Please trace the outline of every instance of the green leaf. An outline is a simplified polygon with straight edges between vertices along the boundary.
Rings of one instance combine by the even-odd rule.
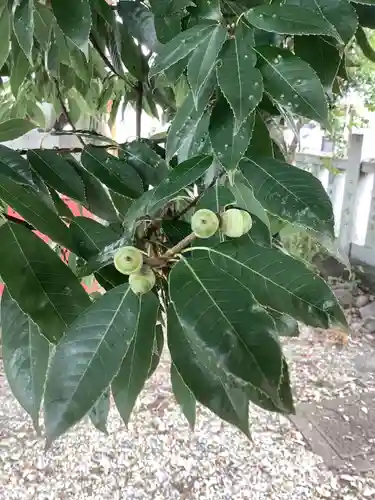
[[[340,41],[340,37],[333,25],[325,18],[321,12],[317,13],[308,9],[293,5],[276,4],[270,5],[263,5],[252,8],[245,13],[245,17],[253,26],[266,31],[282,34],[293,34],[297,35],[314,34],[330,35],[336,38]]]
[[[223,419],[239,428],[245,435],[249,436],[248,407],[248,398],[243,388],[237,384],[227,372],[221,363],[216,363],[214,357],[209,355],[209,351],[202,342],[198,342],[193,331],[185,327],[184,323],[177,315],[172,303],[168,311],[168,345],[174,365],[183,379],[185,384],[197,400]]]
[[[246,156],[250,157],[253,155],[259,156],[274,157],[273,142],[270,136],[270,134],[264,119],[258,111],[255,114],[255,119],[252,136],[250,142],[249,146],[246,153]]]
[[[3,5],[0,5],[0,32],[2,35],[2,41],[0,45],[0,69],[2,68],[8,57],[10,49],[11,22],[9,10],[6,3],[3,2]]]
[[[75,217],[72,221],[69,228],[74,242],[74,246],[79,249],[79,255],[85,259],[87,259],[96,254],[106,246],[114,242],[118,237],[117,233],[107,226],[105,226],[90,218],[84,217]]]
[[[121,153],[128,164],[133,167],[141,178],[145,187],[150,185],[155,186],[159,184],[169,173],[169,168],[165,160],[158,155],[153,149],[144,142],[137,140],[122,145]]]
[[[254,114],[249,114],[236,133],[234,129],[235,125],[235,120],[231,109],[227,101],[222,97],[216,104],[212,112],[209,127],[209,134],[212,147],[216,155],[218,160],[227,170],[231,170],[235,169],[248,148],[254,124]]]
[[[107,192],[101,182],[92,175],[84,168],[71,156],[66,158],[73,166],[79,175],[85,187],[85,202],[84,204],[87,209],[101,218],[108,221],[119,221],[118,216],[112,200]]]
[[[10,141],[22,136],[31,130],[36,128],[38,126],[31,121],[25,119],[16,118],[0,123],[0,142]]]
[[[189,424],[192,430],[193,430],[195,426],[196,416],[196,400],[193,394],[186,384],[181,376],[178,371],[174,363],[172,361],[170,374],[171,378],[171,383],[174,396]]]
[[[139,315],[142,302],[156,300],[153,294],[147,294],[141,298],[132,293],[127,283],[111,290],[97,300],[73,323],[57,346],[50,365],[44,400],[44,410],[47,441],[49,443],[56,439],[83,418],[103,394],[117,374],[137,332]]]
[[[175,245],[191,233],[191,227],[190,223],[181,220],[175,219],[169,220],[164,218],[162,224],[162,229],[165,236],[168,242],[171,247]]]
[[[294,55],[288,50],[270,46],[255,49],[258,56],[258,62],[260,70],[263,76],[264,86],[265,90],[276,103],[286,107],[294,113],[316,120],[322,123],[327,123],[328,117],[328,111],[326,99],[322,85],[317,75],[309,65]]]
[[[32,63],[32,50],[33,46],[34,24],[34,0],[20,0],[20,3],[15,7],[13,22],[14,28],[14,32],[20,46],[28,60]]]
[[[136,400],[144,385],[148,377],[150,368],[155,337],[155,329],[159,303],[156,297],[150,293],[141,296],[139,302],[137,325],[130,345],[122,361],[121,368],[112,382],[111,388],[115,403],[118,410],[123,421],[127,426]]]
[[[148,374],[148,378],[150,378],[158,367],[161,357],[164,345],[164,337],[162,325],[157,324],[155,328],[155,337],[153,346],[152,355],[150,366]]]
[[[136,198],[143,193],[143,189],[142,180],[132,166],[112,155],[108,153],[103,149],[92,146],[87,146],[83,152],[81,160],[84,167],[98,179],[110,188],[122,195],[129,197]]]
[[[47,7],[41,3],[37,2],[35,7],[34,14],[34,35],[43,50],[46,51],[49,49],[51,40],[51,34],[54,23],[55,25],[55,20],[51,10]]]
[[[231,381],[251,392],[259,391],[272,400],[281,411],[287,411],[279,397],[278,389],[282,373],[282,352],[276,337],[275,323],[267,312],[254,297],[249,286],[241,276],[239,280],[236,272],[242,268],[233,269],[222,258],[219,267],[215,263],[216,254],[207,248],[193,251],[189,260],[181,259],[173,268],[169,276],[170,297],[192,350],[197,352],[200,348],[203,351],[208,368],[215,373],[214,366],[218,365],[218,370],[224,372],[227,385]],[[172,353],[172,359],[187,385],[190,386],[185,371]],[[194,388],[193,393],[199,399]]]
[[[58,152],[38,149],[40,150],[29,150],[27,154],[27,158],[34,169],[47,184],[59,192],[79,201],[84,202],[85,200],[85,191],[83,182],[72,165],[58,154]]]
[[[72,250],[73,244],[67,226],[63,223],[55,212],[47,206],[40,196],[40,193],[30,186],[19,184],[11,178],[0,176],[0,198],[11,207],[38,230],[50,237],[54,241]]]
[[[270,223],[268,215],[266,211],[262,205],[257,199],[254,195],[252,188],[248,186],[246,179],[238,172],[236,172],[234,184],[230,186],[230,188],[233,194],[238,205],[257,217],[266,227],[269,231]]]
[[[211,84],[210,77],[214,70],[219,53],[227,37],[227,30],[221,25],[216,25],[204,38],[195,49],[189,61],[187,68],[187,76],[190,86],[195,104],[197,106],[202,97],[207,86]]]
[[[90,304],[90,299],[70,269],[64,264],[53,250],[29,230],[19,224],[7,223],[0,228],[0,275],[10,294],[17,302],[21,308],[38,326],[41,332],[50,342],[55,343],[60,339],[66,329]]]
[[[143,81],[146,79],[147,75],[148,68],[141,47],[135,43],[134,38],[130,34],[128,28],[123,24],[120,28],[121,50],[121,57],[124,64],[131,74],[139,81]]]
[[[208,156],[198,156],[179,164],[157,187],[145,193],[137,200],[133,204],[126,215],[124,222],[125,227],[131,232],[133,231],[137,221],[141,218],[147,216],[154,216],[160,210],[170,201],[178,197],[182,190],[195,182],[202,177],[212,163],[212,157]]]
[[[161,47],[150,70],[150,77],[166,70],[187,56],[202,43],[204,44],[207,38],[217,29],[217,25],[211,25],[203,24],[195,26],[184,31],[175,37],[167,44]]]
[[[169,129],[168,134],[166,148],[166,157],[167,161],[170,161],[174,155],[178,155],[179,159],[185,161],[186,157],[186,151],[189,151],[195,138],[195,134],[200,126],[202,120],[209,119],[210,114],[205,114],[206,103],[212,91],[209,87],[206,87],[206,94],[201,99],[197,106],[195,105],[193,95],[189,92],[181,107],[177,111],[176,115]],[[181,154],[184,158],[179,158]]]
[[[16,399],[32,419],[35,430],[39,433],[39,413],[44,390],[44,386],[48,364],[49,354],[49,343],[40,333],[38,328],[11,297],[7,289],[4,289],[1,301],[1,331],[2,353],[5,374],[12,391]]]
[[[16,182],[27,185],[35,185],[33,177],[31,168],[28,162],[17,152],[5,146],[0,144],[0,175],[13,179]]]
[[[215,248],[207,248],[205,252],[197,250],[195,252],[203,253],[204,257],[200,256],[200,261],[210,260],[211,265],[237,280],[241,280],[241,286],[251,291],[257,301],[264,306],[291,316],[296,319],[312,326],[327,328],[333,325],[339,325],[347,329],[345,316],[334,295],[326,283],[300,261],[291,257],[286,253],[276,248],[257,245],[249,239],[245,240],[241,239],[224,242]]]
[[[111,244],[118,239],[118,234],[111,229],[90,218],[82,217],[75,217],[69,227],[74,245],[76,254],[87,260],[95,256],[107,246]],[[110,289],[125,282],[125,277],[116,270],[112,261],[109,265],[101,269],[95,275],[100,284],[106,289]]]
[[[88,0],[64,0],[64,3],[59,0],[51,0],[52,9],[58,24],[66,37],[79,49],[86,55],[88,51],[88,44],[91,25],[91,12],[90,5]]]
[[[279,335],[285,337],[299,337],[299,327],[297,321],[291,317],[285,314],[280,313],[276,312],[270,312],[276,324]]]
[[[90,411],[89,414],[90,421],[91,421],[95,428],[106,435],[108,435],[107,427],[107,423],[110,407],[110,392],[106,390],[98,400]]]
[[[302,227],[334,237],[334,219],[331,201],[319,180],[308,172],[278,160],[267,158],[245,158],[240,165],[240,169],[249,186],[254,192],[256,199],[272,214],[285,221],[292,222]]]
[[[294,39],[294,51],[297,56],[311,66],[317,74],[323,86],[326,91],[331,91],[333,83],[336,77],[341,61],[341,55],[338,49],[333,45],[329,39],[319,36],[313,38],[310,36],[301,36]],[[314,50],[311,49],[313,43]]]
[[[235,32],[235,36],[226,41],[220,54],[220,63],[217,67],[217,76],[219,85],[235,116],[234,133],[237,134],[250,113],[254,110],[261,100],[263,93],[263,87],[262,76],[258,69],[254,68],[256,61],[256,56],[253,49],[254,45],[254,36],[253,31],[243,24],[241,22]]]
[[[286,0],[284,5],[296,5],[312,11],[318,15],[322,16],[334,27],[346,45],[351,40],[355,33],[357,28],[358,22],[357,16],[354,8],[348,0]]]
[[[12,65],[10,77],[10,87],[14,96],[17,97],[19,91],[22,87],[21,86],[25,79],[31,67],[29,62],[23,51],[15,38],[12,38]],[[23,135],[25,132],[20,133],[11,139],[16,139],[19,135]],[[35,124],[33,128],[37,127]]]

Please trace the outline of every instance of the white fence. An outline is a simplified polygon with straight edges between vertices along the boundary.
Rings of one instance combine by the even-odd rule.
[[[357,134],[352,134],[348,145],[347,158],[341,159],[332,158],[331,154],[324,153],[314,154],[296,153],[296,165],[309,171],[321,181],[332,201],[335,218],[335,231],[342,249],[349,255],[350,258],[375,267],[375,161],[363,161],[362,157],[363,141],[363,135]]]

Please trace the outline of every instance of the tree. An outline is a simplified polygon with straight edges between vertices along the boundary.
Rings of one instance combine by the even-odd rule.
[[[158,364],[165,337],[171,357],[171,381],[174,394],[190,424],[194,425],[196,400],[249,435],[248,410],[249,401],[269,411],[289,413],[294,411],[288,368],[280,343],[280,335],[298,335],[298,320],[314,327],[348,329],[345,316],[329,286],[300,260],[288,255],[276,235],[287,223],[301,227],[330,248],[335,235],[331,203],[319,181],[307,172],[288,164],[269,129],[279,119],[291,120],[296,114],[326,124],[328,117],[327,99],[345,77],[345,49],[357,32],[357,8],[375,12],[372,2],[289,0],[281,3],[258,0],[179,0],[121,1],[112,7],[103,0],[0,1],[0,24],[5,35],[0,52],[4,95],[8,96],[1,109],[0,139],[17,137],[42,121],[39,104],[49,101],[57,113],[55,133],[71,133],[80,138],[81,147],[70,151],[41,149],[17,152],[0,145],[0,199],[24,219],[15,219],[4,211],[0,235],[0,275],[6,286],[1,305],[3,355],[6,374],[15,396],[31,416],[37,429],[42,400],[47,441],[51,443],[88,414],[95,426],[105,431],[110,392],[123,421],[128,421],[137,396]],[[106,118],[106,101],[113,100],[111,121],[121,107],[131,104],[136,110],[138,139],[122,145],[89,130],[75,130],[81,111],[98,122]],[[159,114],[171,122],[167,137],[142,138],[141,113]],[[63,194],[91,212],[95,217],[74,216],[61,200]],[[80,282],[93,275],[101,287],[100,293],[88,294]],[[72,130],[60,132],[67,122]],[[65,261],[56,251],[64,250]]]

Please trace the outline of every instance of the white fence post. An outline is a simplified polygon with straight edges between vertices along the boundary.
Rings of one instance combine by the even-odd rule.
[[[351,134],[349,139],[347,163],[344,186],[342,210],[338,235],[339,237],[340,247],[349,255],[352,238],[352,234],[355,218],[355,206],[357,186],[359,180],[362,156],[363,134]]]

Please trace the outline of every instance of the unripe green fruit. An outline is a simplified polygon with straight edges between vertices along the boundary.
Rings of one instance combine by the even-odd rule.
[[[132,273],[129,277],[129,285],[132,291],[136,294],[144,294],[152,290],[155,284],[156,279],[154,273],[151,268],[143,268],[140,272]]]
[[[234,208],[226,210],[221,217],[221,229],[223,233],[227,236],[234,238],[240,237],[246,233],[251,229],[252,225],[252,220],[251,216],[247,211]]]
[[[127,275],[137,272],[142,268],[143,262],[143,257],[142,252],[138,249],[134,247],[130,246],[126,246],[119,249],[116,253],[114,257],[114,264],[117,270],[121,273]]]
[[[214,235],[217,231],[219,227],[219,220],[216,214],[210,210],[206,209],[201,209],[196,211],[192,217],[191,222],[191,227],[194,234],[199,238],[208,238]]]

